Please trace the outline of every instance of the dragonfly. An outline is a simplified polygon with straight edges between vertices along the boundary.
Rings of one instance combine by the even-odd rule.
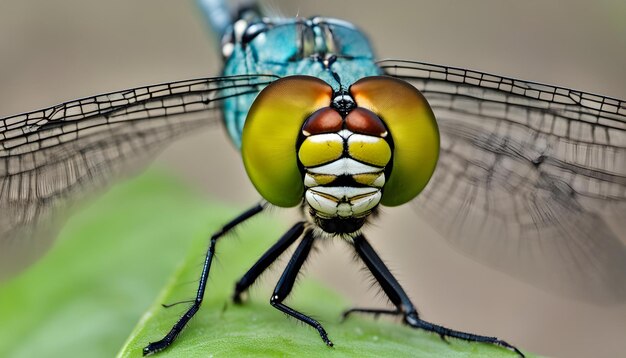
[[[394,63],[389,63],[392,67],[389,67],[390,75],[395,73],[391,73],[393,67],[393,72],[394,71],[398,71],[394,74],[399,74],[404,70],[409,72],[409,74],[412,70],[419,71],[426,71],[426,72],[430,71],[437,72],[433,69],[446,69],[438,74],[445,76],[450,76],[450,78],[445,77],[444,83],[446,81],[452,81],[452,77],[457,76],[467,76],[465,70],[456,69],[449,67],[444,67],[438,66],[419,68],[401,68],[405,65],[416,65],[414,64],[408,64]],[[489,145],[497,145],[490,150],[497,151],[499,147],[499,149],[505,151],[502,153],[505,157],[513,155],[513,152],[506,152],[505,150],[509,150],[515,151],[516,148],[511,147],[511,148],[507,147],[506,143],[491,142],[487,139],[478,137],[476,140]],[[534,158],[536,162],[532,165],[541,168],[548,167],[549,161],[549,156],[545,154],[541,151],[547,148],[535,148],[536,155]],[[441,205],[448,205],[448,203],[442,201],[436,197],[428,200],[428,196],[423,196],[421,197],[426,198],[425,205],[430,202],[438,203]],[[530,103],[518,103],[518,106],[526,108],[530,107]],[[53,126],[49,126],[46,128],[44,123],[44,129],[54,130],[59,128],[54,128]],[[494,83],[498,83],[498,76],[493,76],[491,80],[496,79],[495,82],[492,82],[492,86]],[[435,180],[437,177],[436,175],[434,180],[433,178],[433,183],[442,182],[440,183],[445,183],[445,181]],[[454,92],[455,98],[461,97],[464,95]],[[472,243],[468,241],[468,244],[473,247],[477,247],[476,242]],[[435,208],[434,206],[430,205],[425,207],[426,211],[427,210]],[[182,132],[185,127],[184,123],[180,123],[183,124],[179,127]],[[613,160],[619,164],[619,156]],[[623,103],[619,101],[615,108],[621,108],[619,103]],[[491,108],[489,109],[494,111],[494,112],[498,111],[498,108]],[[486,82],[480,86],[490,86],[487,84],[487,80],[484,81]],[[474,222],[481,222],[480,219],[485,220],[484,218],[479,218]],[[478,76],[482,75],[478,72],[472,72]],[[469,136],[474,135],[474,133],[464,133]],[[456,84],[454,87],[455,91],[459,88]],[[194,126],[190,126],[188,130],[193,130]],[[450,203],[450,205],[460,205],[457,203]],[[546,272],[549,270],[541,269],[541,272]],[[439,189],[440,192],[444,192],[446,189]],[[426,195],[430,193],[427,191],[422,194]],[[614,289],[620,289],[619,284]],[[474,94],[470,93],[467,95],[480,95],[478,94]],[[472,144],[472,148],[476,148],[473,142]],[[481,148],[484,150],[488,150],[491,148]],[[460,105],[464,106],[467,104],[459,103]],[[463,218],[462,212],[458,214]],[[428,90],[423,90],[427,95]],[[619,296],[619,291],[614,293]],[[525,81],[519,81],[522,83],[528,83]],[[149,154],[149,151],[146,151],[145,154]],[[449,233],[454,236],[456,233]],[[33,126],[33,130],[38,129]],[[444,212],[450,212],[445,210],[441,210]],[[433,214],[427,212],[426,215]],[[592,225],[596,228],[597,228],[597,225]],[[436,194],[437,190],[433,189]],[[548,86],[540,88],[548,88]],[[446,100],[441,98],[438,100]],[[457,229],[457,228],[453,226],[453,229]],[[423,65],[426,66],[433,66],[431,65]],[[473,79],[478,80],[478,77]],[[548,192],[553,193],[553,190]],[[128,135],[129,138],[133,136]],[[443,159],[443,153],[442,155],[442,161]],[[565,187],[560,189],[566,189]],[[465,226],[464,229],[468,229]],[[460,72],[455,72],[455,70],[458,71]],[[461,189],[462,191],[466,189]],[[464,216],[467,218],[469,216]],[[611,251],[610,249],[606,251]],[[514,245],[510,246],[513,247]],[[404,76],[409,77],[410,76]],[[500,147],[497,146],[500,145]],[[424,64],[419,64],[422,65]],[[450,82],[453,83],[455,82]],[[535,89],[537,88],[532,88]],[[496,179],[498,178],[493,178]],[[605,201],[607,200],[602,200]],[[422,203],[417,203],[420,204]]]

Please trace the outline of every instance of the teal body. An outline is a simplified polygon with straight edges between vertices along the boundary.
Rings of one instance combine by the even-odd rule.
[[[212,26],[214,31],[222,33],[222,52],[225,56],[225,63],[223,72],[225,76],[252,74],[271,74],[281,77],[293,75],[307,75],[319,78],[331,85],[333,89],[348,88],[351,84],[364,77],[382,74],[376,64],[372,48],[366,36],[350,23],[340,20],[317,17],[309,19],[299,18],[292,19],[274,18],[260,18],[253,10],[248,17],[244,16],[225,28],[222,25],[228,22],[224,20],[223,2],[214,0],[199,0],[200,7]],[[241,148],[241,135],[247,114],[258,92],[227,99],[224,105],[224,123],[229,135],[236,146]]]

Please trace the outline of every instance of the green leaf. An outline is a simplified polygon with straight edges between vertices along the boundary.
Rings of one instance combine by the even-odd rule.
[[[140,357],[142,349],[147,343],[161,338],[186,308],[186,303],[165,310],[160,304],[193,298],[208,238],[219,226],[238,214],[238,210],[205,202],[195,193],[169,177],[152,172],[114,188],[71,218],[50,253],[20,276],[0,285],[0,357],[112,357],[117,351],[121,357]],[[218,256],[212,268],[203,306],[172,347],[157,356],[205,357],[312,355],[360,356],[516,357],[510,351],[495,347],[452,340],[448,345],[434,335],[410,329],[396,323],[355,317],[340,324],[340,312],[349,306],[345,299],[303,276],[287,303],[320,319],[335,344],[334,348],[327,348],[313,329],[297,323],[271,307],[268,302],[273,282],[253,288],[249,302],[242,306],[231,305],[229,298],[234,283],[254,262],[288,227],[271,221],[271,215],[261,215],[217,243]],[[283,268],[279,263],[274,272]]]
[[[151,172],[113,188],[107,193],[77,212],[68,222],[48,254],[20,275],[7,282],[0,282],[0,357],[111,357],[116,354],[137,322],[189,250],[192,239],[208,234],[239,211],[233,208],[208,204],[179,182],[161,174]]]
[[[325,345],[315,330],[288,317],[269,305],[273,284],[253,288],[249,300],[243,305],[232,304],[230,298],[235,283],[285,229],[280,230],[261,214],[261,218],[245,224],[237,232],[237,237],[227,236],[219,241],[216,248],[218,261],[212,267],[203,306],[171,347],[159,353],[157,357],[179,357],[302,356],[371,357],[391,356],[396,357],[517,357],[517,355],[505,349],[484,344],[469,343],[452,339],[450,344],[446,344],[438,336],[409,328],[393,322],[372,320],[354,317],[341,324],[340,320],[341,312],[349,307],[349,302],[323,286],[309,279],[302,279],[293,291],[288,303],[293,308],[311,315],[322,322],[335,346],[331,349]],[[207,249],[207,240],[206,235],[199,237],[187,258],[143,317],[117,357],[140,357],[143,348],[149,343],[161,339],[188,308],[189,302],[165,309],[161,304],[180,302],[194,297],[189,287],[195,288],[201,267],[201,254]],[[282,261],[281,270],[289,257],[285,257]]]

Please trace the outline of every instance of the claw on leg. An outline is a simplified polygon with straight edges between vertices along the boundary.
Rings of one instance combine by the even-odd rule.
[[[519,349],[503,340],[501,340],[496,337],[483,336],[454,330],[428,322],[419,318],[416,313],[409,313],[405,315],[404,320],[406,324],[414,328],[422,329],[426,331],[438,334],[445,342],[449,343],[447,339],[448,337],[460,339],[470,342],[486,343],[500,346],[516,353],[521,357],[524,358],[525,356]]]
[[[394,277],[381,259],[362,234],[353,239],[354,248],[359,257],[361,258],[390,300],[397,308],[397,312],[402,312],[406,324],[412,327],[421,329],[438,334],[443,340],[447,342],[446,338],[450,337],[465,340],[471,342],[478,342],[496,345],[503,347],[517,353],[520,357],[524,357],[523,353],[515,347],[506,342],[495,337],[491,337],[458,331],[453,330],[421,320],[413,304],[406,293]],[[371,313],[375,314],[394,312],[387,310],[354,309],[345,313],[348,314],[355,312]]]
[[[327,346],[332,347],[333,345],[328,336],[325,330],[318,321],[282,303],[291,292],[298,274],[301,268],[308,256],[312,248],[315,237],[313,231],[305,231],[303,238],[293,254],[278,282],[270,299],[270,304],[274,307],[282,312],[303,322],[316,329],[320,336]]]
[[[267,204],[261,203],[246,211],[225,225],[218,231],[211,236],[210,244],[205,256],[205,259],[196,294],[196,298],[191,301],[192,305],[188,309],[179,319],[165,336],[161,340],[154,342],[150,342],[143,350],[144,356],[153,354],[163,350],[170,346],[176,339],[183,329],[199,309],[203,300],[205,289],[214,255],[217,241],[232,229],[249,218],[263,211]],[[167,308],[182,302],[179,302],[172,305],[163,305]]]

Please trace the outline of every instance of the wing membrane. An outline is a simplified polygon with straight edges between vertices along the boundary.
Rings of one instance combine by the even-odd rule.
[[[626,101],[573,90],[455,68],[416,62],[387,60],[379,63],[387,74],[407,80],[423,93],[433,108],[440,127],[442,146],[438,167],[426,190],[414,201],[417,211],[431,219],[449,240],[463,251],[489,264],[551,291],[597,302],[613,302],[626,300],[626,251],[623,239],[625,234],[623,224],[614,231],[606,221],[626,214]]]
[[[255,93],[273,80],[273,76],[236,76],[229,77],[197,79],[142,87],[75,100],[40,110],[0,119],[0,278],[36,259],[50,244],[56,235],[62,218],[75,200],[105,186],[115,179],[138,170],[168,144],[182,135],[219,122],[221,100],[229,97]]]

